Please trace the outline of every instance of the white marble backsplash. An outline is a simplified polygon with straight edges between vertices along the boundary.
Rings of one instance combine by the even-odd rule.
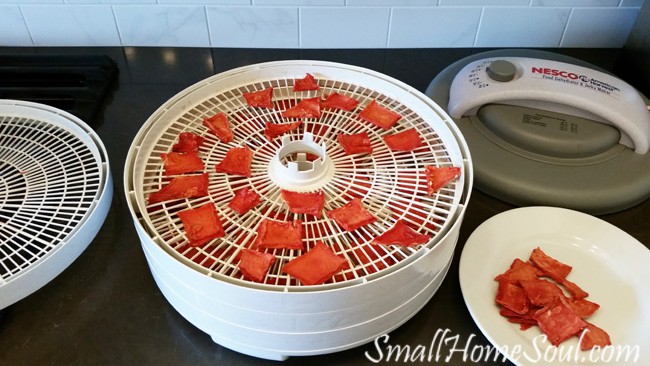
[[[194,47],[281,48],[407,48],[478,47],[620,47],[624,45],[643,4],[642,0],[202,0],[0,0],[0,46],[149,46]]]

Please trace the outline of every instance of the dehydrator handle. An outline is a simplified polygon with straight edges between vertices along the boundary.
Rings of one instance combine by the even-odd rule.
[[[476,114],[480,107],[487,104],[502,104],[523,106],[563,113],[593,120],[615,126],[621,133],[620,143],[640,154],[645,154],[650,147],[650,113],[642,96],[629,84],[611,75],[592,69],[556,61],[519,57],[499,57],[478,60],[466,65],[455,77],[451,85],[448,112],[454,118]]]

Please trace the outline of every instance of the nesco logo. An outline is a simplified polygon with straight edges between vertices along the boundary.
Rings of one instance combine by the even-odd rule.
[[[621,90],[619,87],[597,79],[589,77],[585,75],[580,75],[573,72],[569,72],[564,70],[533,66],[531,69],[532,74],[541,74],[544,79],[552,79],[575,85],[579,85],[606,93],[617,92]]]
[[[545,68],[541,67],[532,67],[532,74],[541,74],[553,76],[557,76],[573,80],[581,79],[583,81],[588,81],[589,79],[587,77],[579,75],[575,73],[556,69]]]

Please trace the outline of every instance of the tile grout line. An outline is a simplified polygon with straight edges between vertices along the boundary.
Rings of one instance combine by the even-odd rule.
[[[392,22],[394,10],[394,7],[390,7],[389,9],[389,13],[387,31],[385,44],[384,48],[388,49],[390,45],[390,37],[392,29]]]
[[[212,35],[210,29],[210,20],[208,16],[208,7],[209,6],[205,5],[203,7],[205,19],[206,19],[206,24],[208,36],[208,40],[210,47],[214,47],[213,42]]]
[[[36,46],[29,24],[26,19],[24,14],[23,9],[21,5],[18,5],[18,10],[27,30],[28,35],[32,44],[32,46]]]
[[[561,36],[558,45],[555,47],[562,47],[562,45],[566,36],[568,28],[569,23],[572,17],[574,12],[574,8],[571,8],[571,9],[567,18],[566,25],[565,23],[564,29]]]
[[[301,49],[303,45],[302,34],[302,7],[298,5],[297,10],[298,14],[297,18],[298,34],[298,48]]]
[[[111,14],[113,18],[114,23],[117,31],[119,43],[123,47],[125,46],[124,43],[122,36],[122,33],[118,24],[115,12],[115,5],[110,5],[111,10]]]
[[[475,35],[472,48],[473,47],[477,47],[477,43],[480,29],[483,21],[485,9],[485,6],[481,8],[481,12],[475,33]]]

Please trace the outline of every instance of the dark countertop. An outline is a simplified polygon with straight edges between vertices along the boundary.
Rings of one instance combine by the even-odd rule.
[[[117,62],[120,72],[119,79],[95,121],[90,123],[102,139],[109,153],[115,191],[111,208],[105,223],[87,250],[60,275],[38,291],[2,311],[0,321],[0,363],[6,365],[259,365],[275,363],[239,354],[215,344],[210,337],[189,323],[169,305],[154,282],[140,245],[124,196],[122,179],[124,162],[131,142],[141,125],[161,104],[186,87],[218,72],[253,63],[286,59],[314,59],[341,62],[369,68],[387,74],[423,91],[438,72],[454,61],[481,50],[473,49],[335,50],[287,50],[119,48],[43,49],[0,48],[0,54],[107,54]],[[392,344],[412,345],[429,344],[437,331],[447,329],[462,340],[473,338],[473,344],[489,345],[465,307],[458,282],[458,263],[463,245],[474,229],[489,217],[514,207],[475,190],[468,205],[451,269],[431,301],[414,317],[390,334]],[[600,217],[624,230],[646,245],[650,247],[650,201],[619,213]],[[370,364],[363,352],[374,350],[372,344],[337,353],[311,357],[293,357],[283,363],[287,365],[347,365]],[[559,52],[583,59],[608,70],[621,69],[621,50],[560,49]],[[447,363],[455,365],[465,364],[458,354]]]

